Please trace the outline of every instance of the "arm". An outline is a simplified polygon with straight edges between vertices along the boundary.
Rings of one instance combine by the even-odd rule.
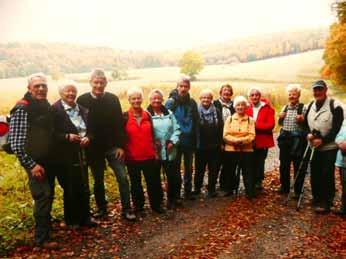
[[[32,169],[36,166],[36,162],[25,152],[25,146],[27,134],[28,126],[28,113],[22,109],[17,109],[11,117],[10,126],[9,141],[11,148],[16,155],[20,162],[22,166],[28,170]]]
[[[334,110],[332,122],[332,127],[330,131],[326,136],[322,137],[322,142],[325,143],[331,142],[334,141],[343,123],[344,118],[343,114],[343,110],[341,106],[337,106]]]
[[[178,144],[180,135],[181,134],[180,127],[174,115],[175,114],[170,114],[170,115],[172,119],[173,128],[173,132],[171,136],[169,141],[173,144],[175,145]]]
[[[125,147],[126,139],[126,135],[124,125],[124,121],[122,109],[118,98],[116,96],[115,101],[115,108],[114,106],[115,112],[115,117],[114,119],[116,123],[117,144],[118,147],[123,149]]]
[[[245,145],[252,143],[255,139],[255,124],[254,120],[250,119],[249,124],[249,131],[247,135],[247,136],[239,138],[239,142],[240,140],[242,144]]]
[[[262,107],[262,109],[265,108],[267,109],[267,112],[264,114],[265,118],[260,124],[256,123],[256,129],[260,131],[271,132],[272,130],[275,126],[275,110],[271,107],[268,104],[266,107]],[[262,110],[258,111],[261,112],[261,111]],[[257,120],[258,122],[258,119]]]

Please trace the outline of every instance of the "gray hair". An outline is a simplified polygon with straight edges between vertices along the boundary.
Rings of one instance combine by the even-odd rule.
[[[233,103],[233,107],[235,107],[240,103],[246,103],[244,104],[248,105],[248,100],[243,96],[236,96],[234,99]]]
[[[190,82],[190,78],[185,76],[181,77],[177,82],[177,86],[184,82],[187,82],[189,85],[189,87],[191,83]]]
[[[94,68],[96,69],[93,69],[90,76],[90,80],[91,80],[96,77],[101,78],[105,78],[103,79],[107,80],[107,78],[105,74],[105,71],[103,69],[99,68]]]
[[[61,96],[63,92],[68,86],[72,86],[76,91],[77,93],[78,91],[78,89],[75,81],[71,80],[69,80],[62,82],[58,87],[58,91],[60,96]]]
[[[262,90],[258,87],[252,87],[248,90],[247,95],[250,96],[251,92],[255,91],[258,92],[262,97]]]
[[[296,91],[300,96],[301,90],[301,85],[299,84],[288,84],[286,88],[287,93],[289,93],[291,91]]]
[[[207,94],[212,96],[213,98],[214,94],[213,91],[210,89],[203,89],[200,93],[199,97],[202,97],[203,95],[207,95]]]
[[[127,91],[127,95],[128,99],[133,95],[135,94],[139,94],[143,99],[144,94],[142,89],[139,87],[132,87]]]
[[[34,78],[38,78],[36,77],[40,78],[46,82],[47,82],[47,77],[44,73],[40,72],[39,73],[35,73],[28,76],[27,80],[28,82],[28,86],[31,85],[32,82]]]
[[[159,95],[163,98],[163,96],[164,96],[162,91],[159,89],[154,89],[150,91],[149,96],[149,101],[151,99],[154,94],[158,94]]]

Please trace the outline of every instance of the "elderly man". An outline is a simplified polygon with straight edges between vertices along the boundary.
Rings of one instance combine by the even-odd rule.
[[[175,116],[177,120],[181,130],[180,141],[177,154],[177,159],[179,166],[177,167],[180,173],[180,164],[184,155],[184,193],[185,199],[195,200],[192,194],[192,170],[193,154],[196,147],[196,142],[197,138],[196,133],[196,129],[199,117],[196,101],[189,96],[190,84],[190,80],[187,78],[181,78],[177,83],[177,87],[171,92],[168,100],[165,105],[168,109],[172,111]]]
[[[39,73],[29,76],[28,81],[28,91],[24,96],[14,107],[11,111],[9,142],[11,148],[28,174],[30,191],[34,200],[34,210],[35,228],[34,239],[35,245],[53,248],[57,245],[55,242],[48,242],[50,225],[50,215],[52,204],[52,192],[48,178],[50,163],[49,152],[52,147],[52,141],[54,133],[53,120],[50,105],[47,100],[47,92],[48,92],[46,75]]]
[[[287,86],[288,100],[288,104],[284,106],[279,115],[279,123],[282,127],[278,139],[278,143],[280,150],[280,180],[281,186],[279,190],[279,194],[288,194],[290,190],[290,168],[291,162],[293,162],[294,172],[294,176],[296,177],[298,170],[299,164],[302,158],[303,153],[306,146],[305,131],[302,124],[304,120],[304,104],[299,102],[301,89],[299,84],[291,84]],[[293,196],[297,199],[301,191],[304,177],[303,173],[297,177],[295,184],[294,189],[295,195]]]
[[[91,92],[84,94],[77,99],[77,103],[85,107],[89,110],[88,118],[88,122],[90,133],[93,136],[90,142],[89,153],[89,158],[91,170],[94,178],[94,193],[98,210],[97,216],[102,217],[107,216],[107,202],[105,196],[104,175],[104,171],[106,167],[105,158],[114,172],[119,186],[120,195],[122,206],[122,216],[128,220],[135,220],[135,215],[131,212],[129,184],[125,171],[124,158],[124,147],[126,140],[121,106],[117,96],[109,92],[105,92],[105,88],[107,84],[107,79],[102,69],[96,69],[92,71],[90,78]]]
[[[332,205],[335,193],[335,178],[334,173],[336,156],[338,148],[335,139],[342,125],[344,116],[341,104],[328,97],[327,92],[328,88],[326,84],[323,80],[319,80],[312,85],[313,95],[315,100],[309,104],[305,117],[306,124],[310,133],[307,135],[307,139],[311,147],[315,149],[311,164],[311,183],[313,199],[313,204],[315,212],[320,213],[328,213]]]

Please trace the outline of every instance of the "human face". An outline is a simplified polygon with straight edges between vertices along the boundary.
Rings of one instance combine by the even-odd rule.
[[[244,102],[240,102],[235,106],[235,110],[237,114],[241,116],[245,115],[246,107],[246,103]]]
[[[204,108],[209,108],[212,102],[213,98],[214,97],[210,94],[203,94],[200,98],[201,103]]]
[[[232,93],[232,91],[228,88],[224,87],[226,88],[223,88],[220,94],[220,96],[222,100],[223,101],[227,103],[231,101]]]
[[[150,100],[150,104],[153,108],[154,109],[160,109],[162,105],[163,99],[163,98],[160,94],[156,93],[155,93],[151,96]]]
[[[180,82],[177,86],[177,88],[179,96],[186,96],[188,93],[190,89],[190,83],[187,81],[184,81]]]
[[[105,88],[107,84],[107,82],[106,78],[100,77],[94,77],[90,80],[90,84],[92,88],[92,94],[98,97],[102,96],[104,94]]]
[[[67,103],[67,104],[71,106],[75,106],[75,101],[77,94],[77,92],[74,86],[66,86],[62,92],[61,93],[62,100]]]
[[[41,100],[46,100],[47,98],[48,89],[46,80],[44,78],[38,77],[34,77],[28,87],[28,90],[31,94],[34,99]]]
[[[249,99],[250,101],[253,105],[257,105],[260,101],[261,96],[260,92],[256,90],[252,90],[249,95]]]
[[[315,99],[316,102],[320,103],[324,101],[327,97],[327,88],[320,87],[317,87],[313,88],[313,95]]]
[[[129,98],[129,102],[132,108],[136,110],[141,109],[141,106],[143,99],[141,95],[142,94],[136,93],[132,94]]]
[[[297,104],[299,102],[299,98],[300,96],[299,92],[295,90],[292,90],[288,92],[288,99],[290,104],[293,105]]]

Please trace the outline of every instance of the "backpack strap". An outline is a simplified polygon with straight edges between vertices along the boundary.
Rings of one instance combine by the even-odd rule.
[[[303,103],[299,103],[298,106],[297,114],[300,115],[304,114],[303,113],[304,105]]]
[[[287,113],[288,109],[288,105],[287,104],[284,108],[283,112]]]
[[[334,99],[330,99],[330,103],[329,104],[331,113],[334,114],[335,106],[335,100]]]

